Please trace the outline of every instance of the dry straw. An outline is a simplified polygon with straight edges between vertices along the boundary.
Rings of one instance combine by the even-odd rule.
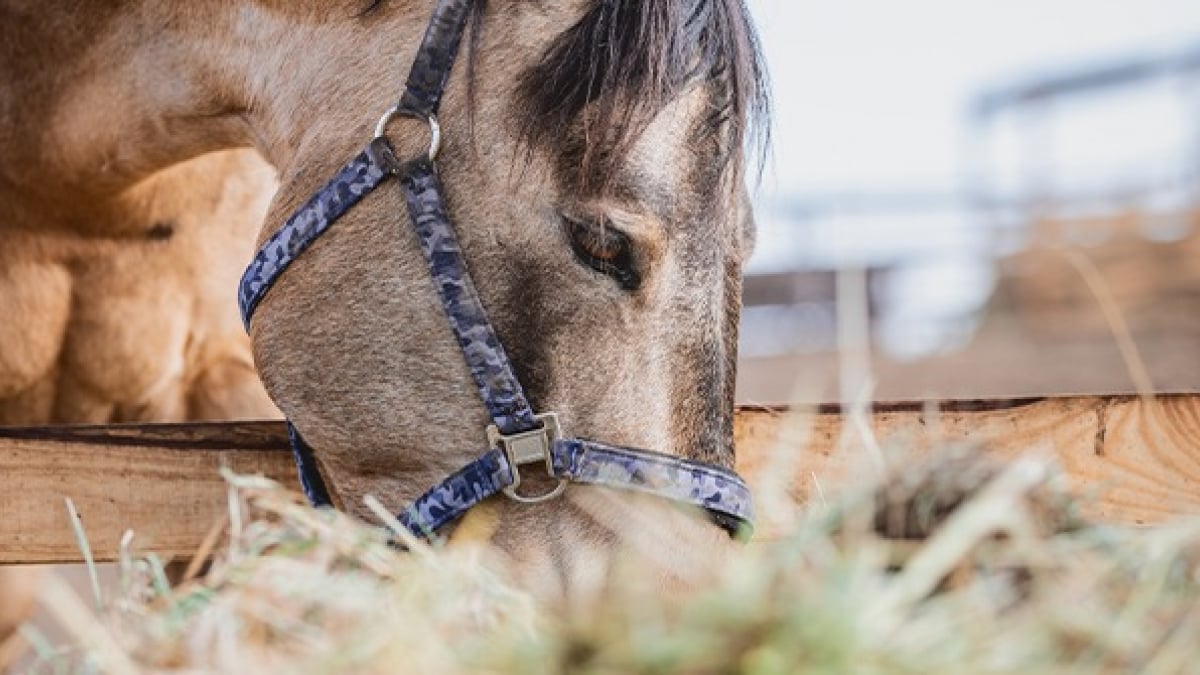
[[[656,575],[623,566],[603,600],[565,615],[543,611],[492,571],[481,548],[429,548],[410,540],[407,555],[387,546],[385,531],[331,511],[312,510],[294,494],[260,478],[228,475],[231,489],[228,541],[207,573],[171,590],[161,588],[161,566],[152,558],[123,553],[121,582],[98,613],[54,582],[42,599],[78,643],[70,652],[45,653],[34,672],[423,673],[645,672],[728,673],[1173,673],[1198,671],[1195,637],[1200,626],[1200,520],[1152,529],[1124,530],[1079,524],[1052,471],[1033,461],[999,467],[959,454],[921,469],[889,472],[874,488],[801,512],[788,538],[751,544],[723,564],[715,580],[693,593],[669,596],[646,587]]]

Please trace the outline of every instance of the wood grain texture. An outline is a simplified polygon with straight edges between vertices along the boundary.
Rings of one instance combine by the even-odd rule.
[[[1057,460],[1075,492],[1092,496],[1084,511],[1093,518],[1118,524],[1154,524],[1182,514],[1200,514],[1200,395],[1163,395],[1150,400],[1124,396],[876,404],[857,424],[834,405],[805,408],[739,408],[736,427],[739,467],[753,485],[780,476],[799,505],[814,498],[817,485],[825,495],[858,484],[878,471],[879,461],[913,463],[948,445],[966,445],[1005,459],[1028,453]],[[75,500],[98,560],[113,559],[124,529],[134,529],[140,546],[166,556],[188,556],[225,511],[226,488],[217,471],[223,464],[241,473],[260,473],[291,486],[296,477],[281,422],[248,423],[36,428],[0,428],[0,471],[10,488],[0,494],[0,562],[74,562],[81,559],[63,506],[66,495]],[[761,527],[759,535],[768,539],[780,533]],[[865,442],[861,429],[870,427],[872,442]]]
[[[114,559],[122,532],[131,528],[141,549],[154,550],[165,557],[186,556],[196,549],[204,534],[226,509],[226,486],[218,470],[223,465],[241,473],[260,473],[282,482],[296,481],[283,423],[259,423],[74,426],[42,428],[0,428],[0,471],[9,487],[0,494],[0,562],[78,562],[81,558],[63,502],[68,495],[74,501],[98,561]]]
[[[736,438],[741,468],[756,484],[783,471],[789,478],[791,495],[801,505],[815,497],[818,486],[826,495],[877,474],[881,456],[885,465],[911,464],[947,447],[970,447],[1002,459],[1028,455],[1056,460],[1073,492],[1084,498],[1083,513],[1095,521],[1129,525],[1161,523],[1175,516],[1200,514],[1200,395],[1163,395],[1147,400],[1132,396],[1063,397],[1030,399],[878,404],[866,415],[872,441],[879,449],[873,453],[858,428],[832,407],[787,411],[764,409],[760,414],[741,417]],[[767,537],[777,535],[768,528],[758,534]]]

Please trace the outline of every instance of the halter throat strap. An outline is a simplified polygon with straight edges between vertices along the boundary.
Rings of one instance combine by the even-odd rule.
[[[597,485],[645,493],[706,510],[712,520],[733,536],[744,537],[752,531],[753,508],[749,490],[741,478],[729,469],[643,450],[613,446],[584,439],[563,437],[555,415],[534,412],[474,287],[447,211],[434,158],[440,136],[436,115],[474,2],[470,0],[439,0],[413,63],[402,99],[379,120],[375,139],[285,221],[255,254],[239,285],[239,304],[247,330],[257,307],[286,268],[342,216],[392,175],[398,178],[412,223],[451,329],[493,423],[486,432],[491,449],[425,493],[400,513],[400,520],[414,535],[429,537],[480,502],[500,492],[520,502],[538,502],[557,496],[568,482]],[[398,158],[385,136],[387,121],[398,115],[428,119],[432,144],[428,155],[404,162]],[[313,451],[289,421],[289,430],[302,486],[313,505],[330,505],[329,492],[317,469]],[[522,465],[543,464],[548,475],[558,480],[557,487],[547,494],[530,496],[519,493]]]

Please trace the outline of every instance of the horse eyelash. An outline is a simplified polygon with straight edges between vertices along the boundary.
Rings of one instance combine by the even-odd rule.
[[[641,277],[636,268],[632,239],[605,219],[597,223],[588,222],[570,218],[564,218],[565,232],[572,250],[578,261],[616,281],[623,290],[634,291],[640,287]],[[612,258],[597,257],[581,239],[598,239],[615,238],[618,249]]]

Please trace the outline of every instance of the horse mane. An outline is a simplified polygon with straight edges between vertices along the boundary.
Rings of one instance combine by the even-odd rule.
[[[529,147],[568,147],[582,145],[572,156],[579,189],[588,193],[608,189],[616,169],[657,113],[699,81],[711,86],[711,109],[704,131],[721,135],[722,164],[732,161],[739,172],[748,138],[761,153],[766,146],[769,105],[759,44],[743,0],[597,0],[577,23],[557,37],[538,63],[520,76],[515,105],[520,110],[522,135]]]

